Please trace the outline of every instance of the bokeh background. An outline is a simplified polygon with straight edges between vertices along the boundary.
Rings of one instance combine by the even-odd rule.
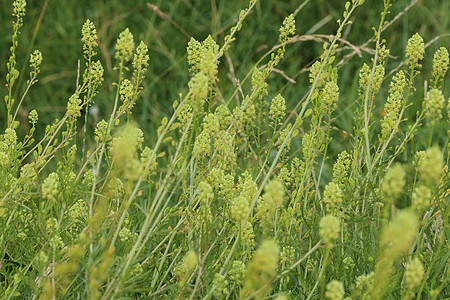
[[[179,93],[186,93],[189,76],[186,58],[186,47],[190,36],[202,41],[209,33],[220,44],[235,22],[240,10],[248,6],[248,1],[238,0],[153,0],[149,2],[158,8],[151,10],[146,1],[136,0],[63,0],[29,0],[17,52],[19,69],[25,70],[20,77],[21,88],[15,93],[16,97],[23,91],[28,73],[27,67],[22,68],[34,48],[42,51],[44,59],[38,84],[32,88],[20,112],[25,127],[28,110],[37,109],[42,127],[63,115],[67,101],[75,88],[78,60],[82,63],[81,28],[87,17],[94,22],[98,31],[100,48],[97,54],[105,69],[105,80],[102,91],[97,97],[98,118],[108,118],[113,103],[115,87],[111,84],[118,79],[114,69],[114,46],[119,33],[128,27],[137,40],[142,40],[149,46],[150,58],[149,72],[144,84],[144,91],[133,112],[133,117],[151,141],[162,117],[172,114],[172,102],[179,98]],[[250,89],[250,82],[243,80],[255,65],[278,41],[279,28],[284,18],[294,11],[298,35],[334,34],[337,27],[336,20],[342,16],[345,1],[328,1],[324,0],[296,1],[263,0],[258,2],[254,10],[245,21],[243,27],[229,51],[229,56],[221,59],[218,85],[224,98],[229,100],[236,88],[234,78],[239,79],[244,91]],[[427,49],[420,78],[426,81],[429,77],[433,53],[440,46],[450,48],[450,1],[435,0],[417,1],[395,0],[388,20],[397,19],[383,34],[392,56],[388,61],[387,72],[402,63],[407,39],[417,32],[423,37],[426,43],[439,36]],[[278,67],[279,71],[269,77],[269,98],[280,92],[286,98],[288,110],[293,110],[308,90],[308,68],[321,53],[323,43],[315,41],[303,41],[288,45],[286,56]],[[364,62],[370,63],[370,54],[363,50],[361,56],[355,55],[339,70],[339,83],[341,94],[335,127],[343,133],[341,142],[345,142],[346,133],[352,130],[353,110],[357,96],[358,71]],[[378,25],[384,1],[366,0],[365,4],[355,12],[352,25],[347,27],[343,37],[356,47],[362,45],[373,36],[372,27]],[[2,100],[6,92],[4,82],[12,29],[10,13],[12,0],[1,0],[0,5],[0,93]],[[380,114],[385,100],[388,86],[386,81],[376,101],[375,114]],[[415,96],[418,100],[415,104],[419,109],[424,87],[418,86]],[[339,52],[337,59],[341,60],[353,50]],[[90,117],[88,127],[93,129],[95,118]],[[0,124],[5,124],[5,114],[0,114]],[[365,50],[375,47],[373,43],[368,43]],[[444,86],[450,86],[448,78]],[[266,64],[267,58],[258,65]],[[3,99],[0,108],[4,111]]]

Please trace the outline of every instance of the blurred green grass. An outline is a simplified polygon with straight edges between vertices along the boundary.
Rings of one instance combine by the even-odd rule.
[[[43,51],[44,60],[39,83],[33,88],[23,104],[22,121],[26,122],[27,109],[37,108],[42,126],[63,115],[67,100],[75,88],[78,60],[82,63],[81,36],[81,27],[87,17],[94,22],[98,30],[100,47],[98,56],[105,69],[105,82],[96,102],[101,118],[109,115],[113,101],[115,75],[114,47],[116,39],[121,31],[128,27],[137,40],[142,40],[149,46],[151,62],[143,93],[133,112],[133,117],[149,138],[153,137],[161,119],[172,112],[171,103],[186,91],[188,78],[186,55],[186,46],[190,35],[201,41],[210,33],[220,45],[239,14],[239,10],[246,7],[248,1],[191,0],[151,1],[167,18],[148,8],[147,1],[133,0],[129,1],[47,0],[28,1],[27,14],[20,38],[17,53],[19,68],[28,60],[27,56],[33,48]],[[241,82],[244,90],[250,89],[249,82],[242,83],[243,78],[252,70],[258,60],[273,46],[277,44],[278,31],[284,17],[301,8],[296,17],[297,35],[320,34],[333,34],[337,27],[336,20],[341,16],[345,1],[285,1],[267,0],[258,2],[256,8],[246,20],[229,52],[235,75]],[[401,64],[407,39],[418,31],[427,43],[438,35],[447,35],[432,44],[427,50],[423,64],[425,68],[421,75],[425,79],[429,77],[433,52],[440,46],[450,48],[449,21],[450,1],[428,0],[418,1],[384,32],[384,37],[393,57],[388,62],[387,71]],[[308,90],[308,77],[305,69],[321,54],[322,44],[312,41],[296,42],[288,46],[286,56],[279,66],[283,73],[296,82],[290,81],[280,73],[276,73],[269,78],[269,98],[280,91],[287,100],[288,109],[293,109]],[[340,71],[339,82],[341,97],[335,126],[343,131],[342,140],[334,147],[343,147],[346,141],[344,133],[352,131],[352,117],[356,96],[358,71],[363,62],[370,63],[370,55],[363,52],[362,58],[355,55]],[[358,47],[372,36],[372,27],[378,25],[382,1],[367,1],[356,13],[353,23],[342,37]],[[2,1],[0,5],[0,59],[1,97],[5,94],[4,81],[9,53],[11,26],[11,1]],[[235,90],[228,61],[225,57],[221,59],[219,85],[224,99],[228,99]],[[396,0],[391,10],[390,20],[406,9],[412,1]],[[381,92],[376,104],[376,112],[381,110],[386,93]],[[415,97],[423,96],[423,87],[419,87]],[[0,117],[0,124],[5,124],[5,117],[3,113]],[[336,58],[340,59],[350,51],[344,51]],[[21,76],[22,90],[26,79]],[[92,128],[93,124],[91,119],[88,124]],[[0,105],[4,112],[4,101]],[[373,43],[367,46],[373,49]]]

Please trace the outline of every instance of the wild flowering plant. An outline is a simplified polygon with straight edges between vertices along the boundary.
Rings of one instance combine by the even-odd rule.
[[[421,35],[415,33],[408,41],[402,63],[392,77],[387,69],[390,52],[383,36],[391,6],[391,0],[385,0],[380,22],[374,30],[372,60],[362,64],[358,77],[357,99],[352,132],[344,150],[333,156],[338,105],[348,92],[339,80],[341,52],[357,50],[345,47],[344,35],[364,0],[345,2],[343,15],[337,22],[337,31],[323,40],[323,53],[310,65],[308,92],[298,106],[271,89],[270,81],[291,44],[303,40],[296,35],[296,13],[286,17],[279,30],[279,43],[267,52],[226,100],[218,79],[223,69],[221,64],[258,1],[251,0],[221,42],[210,36],[202,41],[191,38],[186,48],[190,77],[173,108],[171,118],[164,118],[152,139],[146,141],[144,132],[132,121],[132,109],[140,99],[151,63],[148,45],[141,41],[137,43],[128,28],[119,35],[114,50],[115,93],[109,116],[97,122],[94,129],[87,126],[87,108],[94,103],[104,80],[104,70],[98,56],[98,34],[94,22],[87,20],[82,27],[81,40],[84,62],[78,73],[77,84],[62,116],[48,124],[44,132],[35,133],[39,120],[37,110],[30,110],[27,125],[16,120],[18,110],[31,87],[37,83],[45,54],[35,50],[29,57],[29,78],[24,88],[15,85],[19,76],[16,57],[20,29],[26,17],[26,1],[16,0],[13,4],[13,26],[11,54],[7,64],[5,106],[6,120],[0,136],[0,299],[24,298],[37,299],[115,299],[122,298],[165,299],[409,299],[425,297],[433,299],[449,294],[448,260],[449,210],[449,147],[432,141],[438,132],[432,129],[449,125],[450,101],[444,89],[449,63],[447,48],[440,47],[431,59]],[[420,86],[422,64],[432,66],[429,88],[423,96],[415,90]],[[76,136],[85,113],[83,132],[92,131],[92,139]],[[19,102],[14,100],[15,89],[25,92]],[[419,107],[414,120],[405,120],[415,107]],[[381,117],[374,113],[377,104],[385,108]],[[428,134],[428,142],[416,137]]]

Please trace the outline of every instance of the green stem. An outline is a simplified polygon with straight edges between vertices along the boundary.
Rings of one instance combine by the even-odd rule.
[[[430,125],[430,130],[429,134],[427,147],[430,148],[431,146],[433,134],[434,126],[434,121],[432,121]]]
[[[326,143],[323,156],[322,161],[317,180],[317,190],[319,190],[320,183],[321,177],[323,170],[324,165],[327,158],[327,152],[330,141],[330,137],[331,123],[330,119],[331,115],[328,115],[327,132]],[[319,193],[316,193],[316,198],[318,197]]]
[[[381,39],[381,34],[384,24],[385,17],[390,6],[390,1],[388,0],[384,4],[384,10],[381,15],[381,19],[377,33],[375,50],[375,55],[373,59],[373,64],[370,76],[367,84],[365,96],[364,101],[364,121],[365,153],[365,158],[368,171],[368,177],[369,181],[372,181],[372,167],[370,149],[369,127],[370,119],[370,114],[368,102],[369,102],[369,97],[371,94],[371,89],[377,65],[378,60],[380,43]]]
[[[259,166],[259,164],[261,157],[261,124],[262,120],[263,108],[262,98],[260,95],[259,100],[259,110],[258,121],[257,136],[257,140],[258,150],[257,157],[257,161],[256,165]]]
[[[328,262],[329,258],[330,248],[327,248],[325,254],[322,268],[320,272],[317,280],[313,288],[309,294],[306,300],[310,300],[313,295],[313,294],[319,285],[320,283],[322,291],[321,293],[322,297],[319,298],[322,299],[323,299],[323,290],[322,285],[323,287],[323,281],[322,277],[326,269]]]
[[[270,146],[269,144],[269,149],[268,149],[266,157],[260,168],[260,171],[256,178],[258,179],[263,174],[265,166],[269,159],[275,139],[275,137],[277,125],[275,124],[272,136]],[[257,166],[259,166],[259,162],[258,160]],[[259,158],[259,155],[258,156]]]
[[[277,278],[279,278],[284,275],[288,274],[290,272],[299,265],[312,254],[319,248],[322,243],[321,239],[316,245],[315,245],[300,259],[292,265],[287,269],[282,272]]]

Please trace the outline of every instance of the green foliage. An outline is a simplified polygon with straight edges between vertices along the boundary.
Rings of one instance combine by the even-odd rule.
[[[233,51],[246,42],[246,27],[254,16],[266,16],[262,2],[251,0],[223,32],[201,39],[189,38],[181,48],[187,49],[187,60],[182,69],[184,76],[177,87],[167,80],[166,87],[180,98],[151,125],[152,131],[134,122],[132,115],[148,96],[147,88],[156,82],[154,50],[141,40],[136,46],[130,28],[117,34],[117,42],[108,50],[103,42],[105,32],[88,19],[81,27],[79,54],[83,59],[67,98],[64,112],[55,119],[39,118],[34,106],[23,100],[33,96],[47,61],[45,53],[34,49],[23,69],[29,68],[29,77],[24,84],[19,69],[20,30],[27,21],[25,0],[12,2],[12,42],[6,63],[3,127],[0,136],[0,299],[22,298],[57,299],[140,299],[260,299],[268,297],[279,299],[408,299],[426,297],[433,299],[449,294],[448,260],[449,212],[450,111],[445,102],[449,51],[441,46],[433,56],[425,51],[428,45],[418,32],[403,43],[405,54],[395,62],[386,30],[393,24],[387,19],[394,10],[389,0],[384,0],[378,25],[368,43],[357,46],[350,41],[353,23],[361,22],[364,1],[347,1],[331,35],[296,34],[304,7],[298,7],[279,24],[278,39],[267,52],[250,51],[251,66],[235,73]],[[309,76],[288,77],[297,43],[312,39],[320,43],[320,54],[308,62]],[[157,6],[149,3],[148,7],[187,35],[185,31]],[[295,93],[280,86],[279,74],[289,82],[298,80]],[[372,56],[356,66],[348,60],[363,51]],[[101,98],[109,101],[101,115],[90,112]],[[420,90],[430,75],[431,89]],[[222,85],[228,75],[233,80]],[[376,106],[385,107],[380,115]]]

